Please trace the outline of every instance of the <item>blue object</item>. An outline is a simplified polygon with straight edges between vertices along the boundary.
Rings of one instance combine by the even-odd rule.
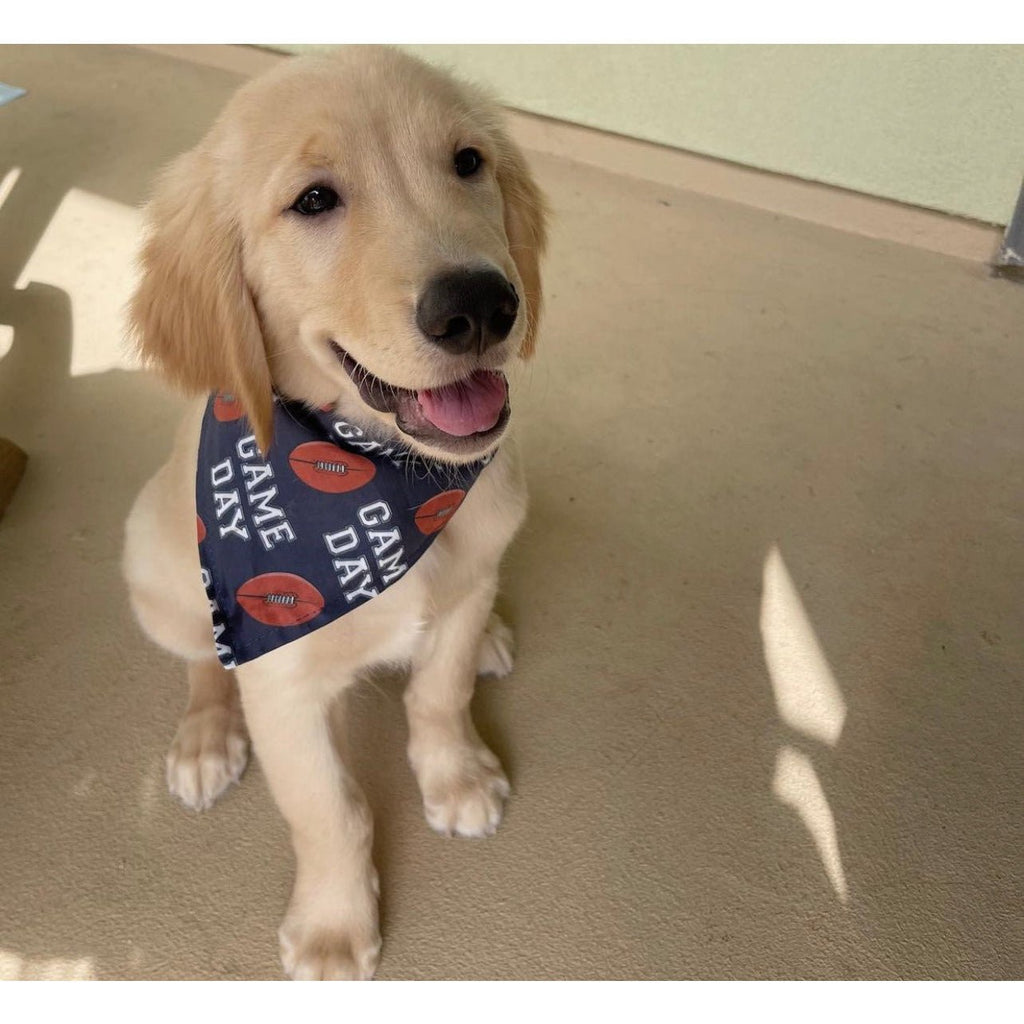
[[[0,82],[0,106],[8,103],[26,94],[26,90],[22,88],[10,85]]]
[[[210,396],[202,426],[196,476],[197,529],[202,577],[210,605],[217,657],[230,669],[311,633],[372,599],[403,577],[448,523],[492,456],[462,467],[423,458],[397,442],[386,444],[368,439],[358,427],[326,411],[275,398],[273,440],[265,461],[238,400],[228,394]]]

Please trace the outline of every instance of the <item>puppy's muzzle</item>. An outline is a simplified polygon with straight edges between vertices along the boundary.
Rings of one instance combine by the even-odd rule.
[[[467,270],[461,269],[440,274],[429,282],[417,302],[416,311],[417,325],[427,338],[452,354],[461,355],[475,350],[481,354],[488,348],[505,340],[512,329],[518,314],[519,300],[512,284],[498,270]]]

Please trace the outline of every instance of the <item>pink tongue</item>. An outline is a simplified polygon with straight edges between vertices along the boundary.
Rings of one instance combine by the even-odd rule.
[[[497,373],[480,370],[465,380],[442,388],[417,391],[417,397],[424,416],[435,426],[447,433],[456,436],[465,436],[490,430],[497,422],[504,407],[507,396],[507,385],[503,376]]]

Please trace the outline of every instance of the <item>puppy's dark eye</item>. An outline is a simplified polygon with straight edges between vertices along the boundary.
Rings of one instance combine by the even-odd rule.
[[[460,177],[465,178],[473,175],[483,165],[483,157],[477,149],[473,148],[465,148],[458,151],[455,155],[454,160],[454,164],[456,172]]]
[[[319,185],[306,190],[290,208],[306,216],[313,216],[333,209],[339,205],[340,199],[337,193],[330,187]]]

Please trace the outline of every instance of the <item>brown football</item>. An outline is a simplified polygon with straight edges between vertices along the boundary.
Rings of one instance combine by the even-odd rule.
[[[214,417],[219,422],[230,422],[238,420],[244,413],[241,403],[234,395],[222,393],[216,396],[213,408]]]
[[[372,480],[376,471],[376,465],[367,458],[347,451],[329,442],[323,441],[311,441],[296,446],[289,456],[289,462],[297,477],[309,486],[326,493],[342,493],[356,490]]]
[[[427,535],[432,534],[443,528],[460,505],[466,496],[466,491],[459,489],[455,489],[438,494],[421,505],[415,513],[415,522],[420,531]]]
[[[252,578],[238,588],[236,595],[239,605],[253,618],[262,623],[272,626],[293,626],[305,623],[316,617],[324,608],[324,599],[318,590],[308,581],[294,574],[282,572],[269,572]]]

